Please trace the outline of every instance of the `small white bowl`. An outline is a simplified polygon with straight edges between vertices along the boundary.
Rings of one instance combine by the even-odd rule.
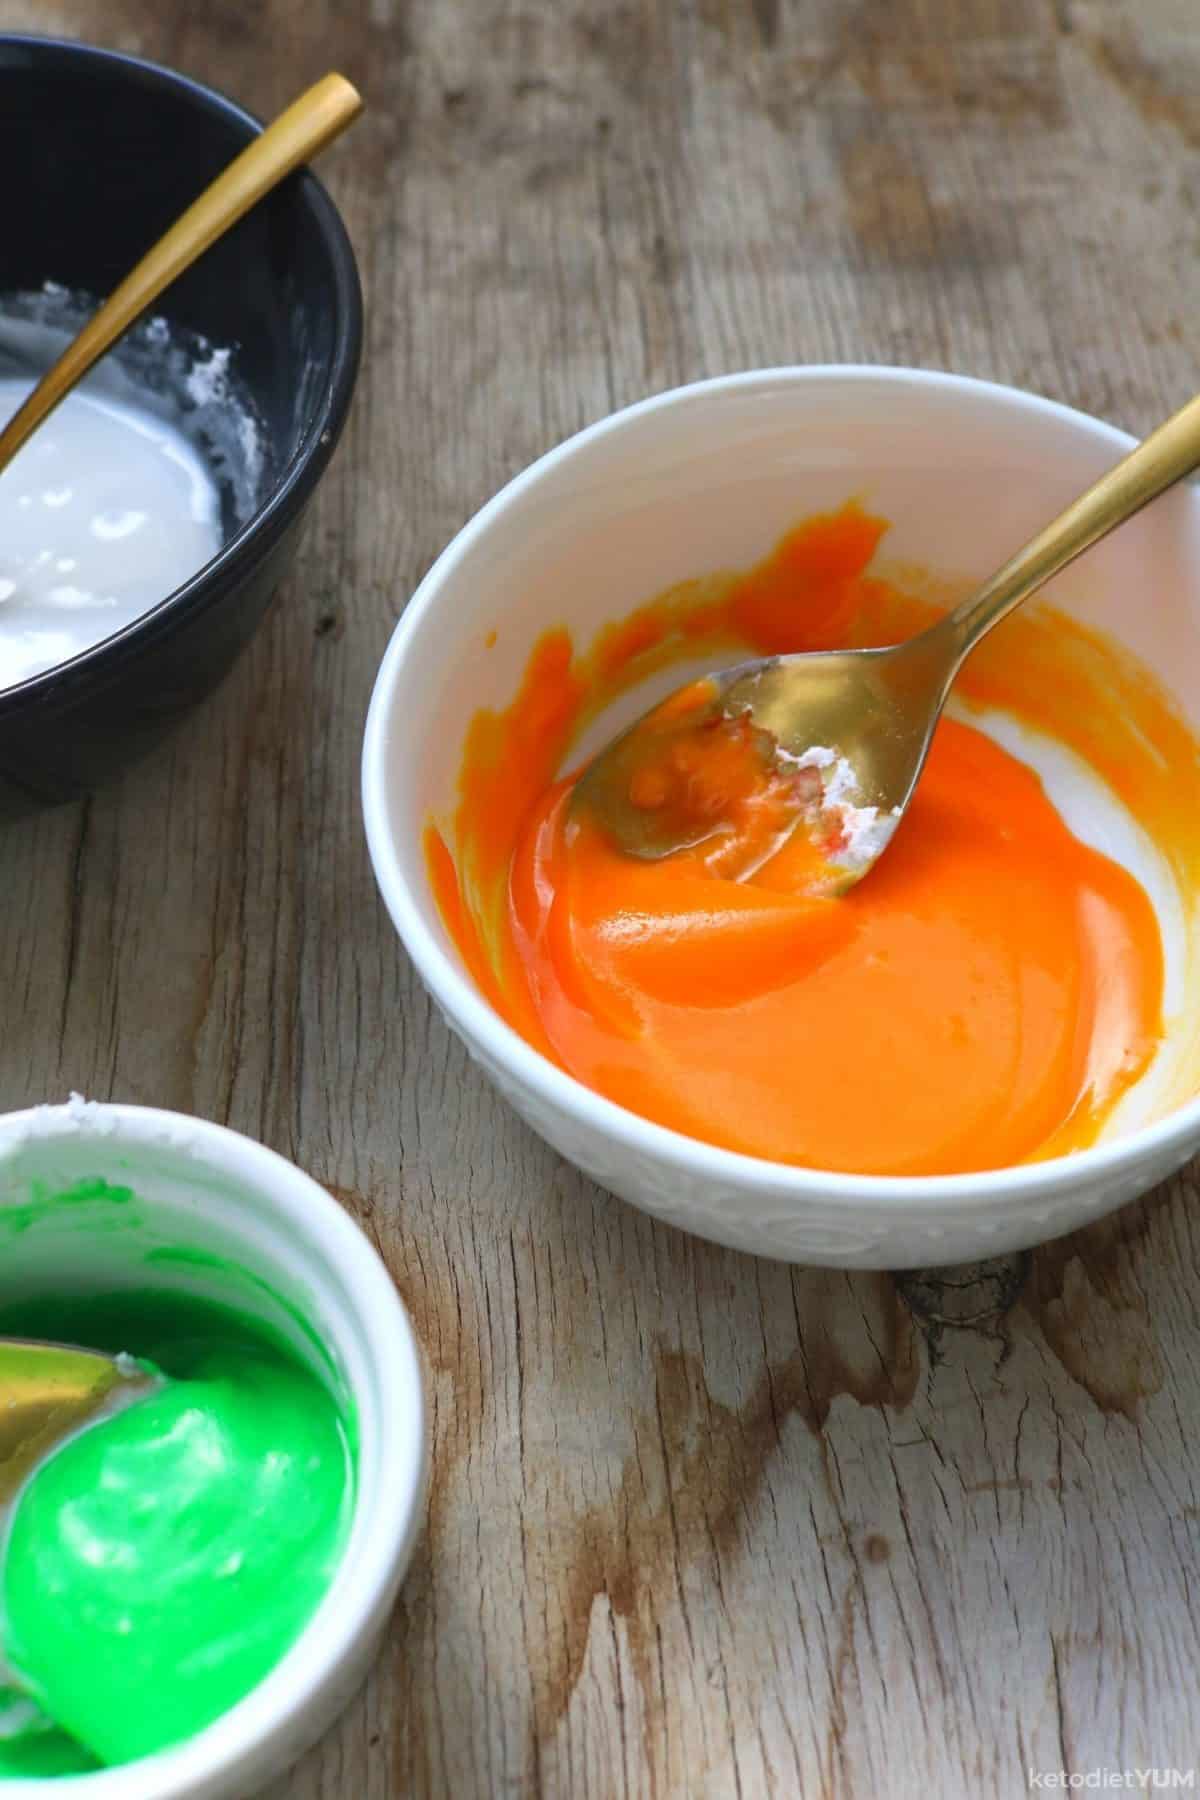
[[[298,1640],[264,1681],[212,1725],[168,1751],[99,1772],[55,1779],[52,1792],[64,1800],[219,1800],[256,1791],[319,1738],[357,1689],[373,1660],[421,1521],[428,1459],[421,1368],[412,1329],[382,1261],[354,1223],[316,1183],[274,1152],[220,1126],[164,1111],[75,1101],[0,1117],[0,1303],[44,1291],[98,1291],[133,1285],[179,1287],[256,1312],[306,1350],[290,1307],[322,1337],[356,1410],[359,1438],[356,1500],[350,1532],[334,1583]],[[5,1213],[29,1201],[32,1182],[47,1183],[52,1193],[96,1178],[134,1193],[124,1205],[102,1198],[72,1202],[6,1238]],[[46,1780],[0,1781],[7,1800],[45,1800]],[[236,1264],[250,1279],[244,1287],[219,1264]]]
[[[509,703],[534,640],[545,627],[564,623],[584,646],[599,627],[681,579],[752,565],[802,516],[857,496],[891,521],[886,556],[953,577],[982,577],[1134,442],[1104,423],[1029,394],[951,375],[872,367],[809,367],[750,372],[665,393],[602,421],[543,457],[486,505],[441,555],[406,609],[382,661],[367,722],[363,770],[364,820],[378,883],[405,947],[450,1024],[518,1112],[556,1148],[600,1183],[658,1217],[727,1245],[788,1260],[870,1268],[945,1264],[1025,1247],[1082,1225],[1142,1192],[1184,1162],[1200,1144],[1200,1101],[1068,1158],[960,1177],[897,1178],[824,1173],[753,1159],[673,1133],[598,1096],[533,1050],[497,1016],[473,984],[444,929],[428,883],[421,839],[426,819],[452,814],[465,727],[476,708]],[[1190,483],[1162,498],[1057,581],[1053,603],[1127,646],[1157,674],[1200,730],[1200,499]]]

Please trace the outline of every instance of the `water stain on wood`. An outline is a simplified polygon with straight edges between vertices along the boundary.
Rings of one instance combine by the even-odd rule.
[[[431,1420],[432,1456],[424,1528],[420,1533],[398,1598],[377,1678],[386,1694],[387,1760],[396,1793],[434,1793],[433,1758],[422,1677],[423,1665],[413,1647],[428,1644],[434,1636],[441,1538],[458,1468],[482,1426],[483,1382],[477,1343],[465,1320],[452,1277],[446,1291],[437,1285],[427,1261],[411,1280],[396,1249],[386,1241],[386,1222],[392,1215],[381,1194],[322,1180],[323,1186],[359,1225],[389,1267],[411,1319],[423,1367]],[[439,1391],[452,1395],[452,1407],[439,1411]]]
[[[856,1583],[850,1580],[845,1589],[841,1604],[836,1645],[831,1665],[831,1700],[825,1738],[823,1778],[826,1791],[831,1794],[845,1791],[849,1771],[846,1765],[845,1740],[848,1722],[847,1687],[850,1673],[856,1673],[855,1644],[855,1613]]]
[[[750,0],[751,11],[760,37],[764,47],[770,49],[778,40],[780,29],[780,0]]]
[[[1148,126],[1153,127],[1164,124],[1170,127],[1189,149],[1200,148],[1200,86],[1196,83],[1193,65],[1186,62],[1165,68],[1147,57],[1130,35],[1119,37],[1096,37],[1089,40],[1089,49],[1098,68],[1109,77],[1132,103]],[[1190,72],[1192,78],[1186,87],[1178,85],[1180,75],[1187,77]]]
[[[717,34],[718,40],[737,57],[758,49],[769,52],[779,43],[783,22],[781,0],[697,0],[695,11],[701,23]]]
[[[1003,1492],[1030,1492],[1034,1485],[1027,1477],[998,1478],[977,1482],[963,1483],[963,1495],[988,1494],[995,1494]],[[1057,1479],[1048,1479],[1044,1485],[1057,1489]]]
[[[892,139],[859,134],[838,152],[838,164],[847,218],[856,249],[865,261],[893,270],[908,267],[982,267],[1003,259],[993,239],[965,208],[936,199],[927,176],[906,146]]]
[[[609,5],[593,9],[581,8],[570,23],[578,54],[585,63],[590,61],[605,74],[617,92],[631,99],[652,95],[665,68],[671,67],[663,32],[670,18],[670,8],[659,14],[657,8],[611,0]],[[663,98],[664,88],[658,84],[658,99]]]
[[[214,953],[200,952],[194,959],[192,970],[192,992],[190,1002],[186,1009],[183,1036],[184,1061],[187,1071],[186,1086],[188,1098],[183,1104],[184,1111],[193,1104],[198,1082],[203,1072],[203,1037],[213,1001],[216,969]]]
[[[1164,1371],[1156,1334],[1137,1272],[1138,1258],[1157,1211],[1171,1194],[1162,1188],[1156,1194],[1080,1231],[1027,1252],[960,1267],[898,1274],[897,1285],[926,1334],[931,1368],[940,1361],[946,1331],[966,1331],[996,1339],[1005,1361],[1020,1329],[1033,1325],[1059,1363],[1103,1411],[1135,1418],[1140,1403],[1162,1387]]]
[[[814,1433],[823,1431],[834,1401],[843,1395],[865,1406],[908,1407],[920,1378],[919,1339],[908,1307],[889,1274],[836,1275],[833,1271],[793,1271],[793,1291],[800,1336],[798,1348],[778,1370],[767,1364],[763,1377],[779,1419],[795,1410]]]
[[[826,43],[779,50],[757,82],[753,65],[743,67],[747,81],[759,91],[768,114],[781,126],[798,125],[802,110],[819,100],[846,104],[865,99],[883,117],[889,114],[920,126],[929,137],[961,130],[973,120],[1057,130],[1067,123],[1058,41],[1038,28],[1034,0],[984,0],[966,8],[956,0],[862,0],[858,6],[843,8]]]
[[[710,1394],[700,1359],[662,1346],[655,1354],[655,1410],[636,1430],[639,1452],[627,1462],[613,1503],[591,1509],[578,1520],[569,1552],[551,1573],[561,1582],[564,1636],[534,1675],[538,1755],[545,1756],[568,1709],[586,1658],[596,1601],[603,1596],[625,1626],[633,1666],[642,1690],[648,1766],[657,1699],[653,1623],[664,1586],[674,1589],[686,1609],[685,1575],[695,1564],[718,1563],[744,1539],[770,1460],[781,1447],[785,1425],[793,1414],[820,1438],[835,1402],[844,1396],[862,1405],[906,1409],[914,1399],[919,1374],[917,1338],[907,1309],[887,1276],[857,1277],[851,1290],[860,1296],[859,1316],[846,1304],[847,1284],[822,1272],[797,1272],[797,1304],[802,1338],[788,1358],[766,1364],[742,1406],[729,1408]],[[868,1539],[867,1557],[879,1563],[891,1553],[886,1539],[876,1533]],[[647,1456],[647,1446],[657,1442],[658,1457]]]
[[[321,1182],[365,1232],[388,1267],[411,1320],[425,1376],[433,1449],[427,1505],[427,1538],[435,1550],[442,1534],[459,1464],[480,1437],[490,1402],[483,1347],[453,1267],[414,1252],[418,1266],[410,1266],[407,1248],[381,1235],[378,1224],[394,1215],[379,1194],[366,1195],[353,1188]]]
[[[1038,1328],[1046,1344],[1065,1369],[1103,1411],[1135,1419],[1141,1402],[1162,1388],[1164,1367],[1138,1266],[1157,1214],[1170,1197],[1170,1188],[1161,1188],[1146,1199],[1083,1230],[1040,1247],[1032,1255],[1029,1279],[1021,1296],[1020,1309]]]

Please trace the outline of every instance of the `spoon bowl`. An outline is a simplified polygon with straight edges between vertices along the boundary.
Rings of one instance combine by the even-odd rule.
[[[55,1343],[0,1338],[0,1505],[11,1499],[36,1462],[67,1434],[79,1429],[101,1409],[148,1385],[150,1377],[133,1359]]]
[[[830,886],[842,891],[862,876],[887,846],[915,786],[930,744],[941,705],[931,711],[930,691],[947,692],[955,670],[952,641],[940,625],[892,648],[795,654],[748,661],[713,675],[709,718],[748,715],[762,738],[765,756],[806,757],[815,747],[836,748],[855,776],[854,804],[871,812],[870,855],[841,860],[830,867]],[[634,803],[628,777],[637,764],[649,714],[640,718],[588,765],[576,786],[572,805],[589,807],[627,854],[653,861],[694,845],[697,835],[681,825],[678,815]]]

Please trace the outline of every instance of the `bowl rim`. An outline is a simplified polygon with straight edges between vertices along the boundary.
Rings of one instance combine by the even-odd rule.
[[[335,450],[347,417],[361,357],[363,330],[363,300],[356,259],[344,221],[323,183],[307,165],[293,177],[328,256],[333,287],[334,343],[324,380],[305,431],[264,501],[207,563],[138,618],[68,659],[0,690],[0,716],[27,708],[70,703],[83,683],[92,691],[119,677],[127,654],[173,630],[182,616],[207,604],[214,589],[239,585],[264,558],[307,503]],[[0,30],[0,64],[6,51],[23,50],[49,64],[96,64],[172,95],[183,105],[231,124],[243,147],[264,130],[263,121],[224,93],[165,65],[123,51],[48,35]]]
[[[1157,1157],[1184,1159],[1200,1129],[1200,1096],[1111,1142],[1036,1162],[962,1174],[910,1175],[853,1174],[781,1163],[716,1146],[655,1123],[600,1095],[540,1053],[497,1015],[425,922],[403,873],[389,824],[388,767],[393,707],[410,643],[460,562],[524,493],[598,442],[653,414],[724,394],[737,395],[774,386],[865,385],[934,389],[1082,427],[1120,454],[1138,441],[1127,432],[1078,409],[1013,386],[951,372],[884,364],[827,363],[749,369],[670,388],[607,415],[545,452],[496,492],[455,535],[422,578],[393,630],[374,683],[364,734],[361,781],[365,833],[376,879],[399,936],[426,986],[471,1048],[476,1046],[547,1106],[653,1162],[666,1163],[685,1176],[803,1203],[853,1200],[885,1209],[909,1204],[932,1216],[994,1212],[999,1201],[1016,1213],[1033,1200],[1068,1186],[1107,1181]]]
[[[129,1103],[87,1102],[72,1101],[0,1114],[0,1171],[32,1142],[92,1143],[114,1154],[133,1146],[179,1154],[230,1183],[254,1189],[278,1221],[304,1227],[340,1277],[371,1353],[370,1369],[380,1385],[379,1468],[370,1501],[388,1520],[388,1528],[364,1533],[353,1563],[341,1562],[332,1585],[284,1657],[244,1697],[195,1735],[141,1759],[56,1779],[55,1790],[85,1800],[177,1800],[234,1791],[223,1784],[243,1776],[259,1782],[287,1764],[288,1740],[304,1736],[302,1708],[336,1690],[339,1676],[384,1618],[380,1611],[408,1566],[420,1530],[429,1477],[429,1417],[421,1355],[411,1320],[380,1254],[357,1223],[317,1180],[271,1148],[215,1121]],[[0,1789],[15,1800],[33,1800],[47,1791],[44,1777],[0,1780]]]

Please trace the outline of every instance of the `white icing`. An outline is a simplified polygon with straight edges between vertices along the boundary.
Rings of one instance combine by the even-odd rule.
[[[221,545],[217,489],[200,455],[174,427],[158,415],[109,398],[77,392],[67,397],[0,475],[0,690],[54,666],[107,638],[142,616],[207,563]],[[0,424],[12,415],[34,385],[30,378],[0,379]]]
[[[223,520],[227,533],[247,523],[263,499],[269,474],[270,447],[250,395],[236,375],[236,356],[230,351],[155,314],[140,321],[86,378],[81,390],[157,414],[174,426],[201,451],[220,488]],[[6,294],[0,302],[0,377],[33,375],[51,363],[97,308],[97,298],[47,282],[40,290]]]

